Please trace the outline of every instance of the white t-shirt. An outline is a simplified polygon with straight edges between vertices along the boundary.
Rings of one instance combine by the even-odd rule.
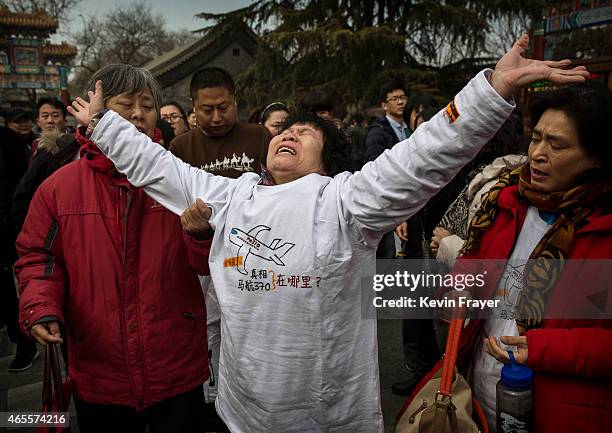
[[[492,433],[496,432],[496,385],[500,378],[503,364],[485,352],[484,336],[496,336],[503,350],[511,350],[513,346],[507,346],[498,339],[502,336],[519,336],[514,313],[515,305],[524,284],[524,277],[523,273],[529,257],[539,242],[549,229],[550,225],[540,217],[539,212],[535,207],[529,206],[524,223],[508,262],[507,266],[498,284],[498,291],[493,299],[500,299],[499,307],[493,314],[496,319],[486,320],[483,327],[483,338],[479,340],[470,369],[469,376],[474,396],[480,403],[484,411]]]
[[[364,311],[373,317],[374,290],[361,291],[362,278],[375,273],[375,250],[381,236],[415,213],[465,165],[496,132],[515,107],[497,94],[481,72],[454,99],[459,116],[450,120],[443,110],[418,129],[408,140],[399,143],[353,175],[344,172],[332,178],[314,173],[282,185],[262,186],[258,175],[249,172],[238,179],[223,178],[192,167],[170,154],[112,111],[103,115],[91,138],[134,186],[141,186],[158,202],[178,215],[199,197],[214,210],[210,224],[215,230],[209,264],[221,312],[221,349],[217,411],[233,433],[382,433],[384,428],[380,403],[376,320],[363,318]]]

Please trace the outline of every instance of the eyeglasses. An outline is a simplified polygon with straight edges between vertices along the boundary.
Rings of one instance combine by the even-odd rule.
[[[402,96],[397,96],[391,97],[386,100],[387,102],[391,102],[395,103],[400,102],[407,102],[408,99],[406,95],[400,95]]]
[[[171,123],[177,122],[182,119],[184,119],[184,117],[179,114],[175,114],[177,113],[168,115],[163,115],[162,114],[161,119],[166,121],[173,122]]]

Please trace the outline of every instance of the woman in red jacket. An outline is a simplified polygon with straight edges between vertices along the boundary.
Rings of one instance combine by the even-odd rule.
[[[468,378],[475,397],[482,404],[491,431],[495,431],[495,389],[503,363],[509,360],[508,350],[513,350],[517,361],[530,367],[534,373],[534,432],[612,432],[612,322],[606,302],[610,279],[609,262],[595,259],[612,259],[612,148],[609,143],[609,127],[612,123],[612,91],[583,86],[574,86],[552,92],[537,99],[531,108],[534,129],[528,153],[529,160],[525,165],[503,175],[498,182],[483,198],[481,207],[474,217],[456,269],[473,269],[477,262],[469,259],[494,259],[499,266],[488,266],[486,297],[498,299],[501,305],[488,320],[471,320],[463,332],[457,366]],[[431,377],[431,372],[413,394]],[[589,262],[569,259],[594,259]]]
[[[67,340],[69,375],[75,382],[75,403],[81,432],[144,431],[148,424],[151,432],[192,432],[205,430],[199,413],[204,405],[202,384],[208,377],[205,303],[197,274],[208,274],[209,241],[196,239],[199,233],[184,233],[179,218],[147,196],[142,189],[134,187],[116,171],[113,165],[80,130],[76,135],[82,146],[80,159],[61,168],[41,184],[34,197],[17,244],[20,257],[15,267],[20,283],[20,321],[23,332],[44,344]],[[105,106],[114,110],[151,138],[160,139],[156,129],[161,91],[149,71],[126,65],[110,65],[94,74],[90,85],[101,79],[105,85]]]

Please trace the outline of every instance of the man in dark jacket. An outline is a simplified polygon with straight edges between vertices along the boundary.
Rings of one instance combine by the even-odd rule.
[[[407,139],[409,135],[409,131],[406,124],[403,119],[403,113],[407,102],[407,98],[404,86],[400,82],[392,81],[381,87],[379,96],[381,106],[385,113],[385,117],[377,119],[370,128],[366,140],[366,152],[368,161],[374,160],[387,149],[391,149],[397,142]],[[397,250],[394,233],[390,232],[383,236],[379,244],[377,251],[377,258],[382,259],[390,259],[395,258]]]
[[[30,203],[35,192],[39,185],[59,168],[78,158],[80,146],[73,134],[61,134],[58,132],[43,132],[38,142],[38,146],[37,151],[32,160],[28,169],[17,186],[14,193],[11,217],[15,232],[16,234],[20,232],[27,214]]]
[[[31,153],[31,146],[33,142],[38,136],[33,132],[33,126],[32,115],[26,111],[21,109],[15,109],[10,112],[6,119],[7,123],[7,127],[17,134],[18,137],[23,148],[27,150],[28,160]]]
[[[25,370],[32,366],[33,361],[38,355],[35,343],[20,333],[18,321],[18,301],[13,276],[12,267],[17,258],[15,247],[15,241],[18,231],[13,229],[11,211],[13,194],[20,180],[26,171],[28,160],[28,150],[25,142],[13,129],[5,128],[0,128],[0,153],[4,167],[0,171],[1,194],[0,207],[0,223],[2,227],[0,238],[0,304],[2,310],[2,321],[6,322],[8,335],[11,341],[17,345],[16,355],[8,369],[11,373]],[[21,123],[24,118],[21,111],[12,113],[8,120],[9,124]],[[23,127],[24,135],[26,130],[28,129]]]
[[[408,99],[404,87],[400,82],[392,81],[382,86],[379,96],[381,106],[385,113],[385,117],[378,119],[370,128],[366,141],[366,149],[368,160],[373,160],[386,150],[391,148],[395,144],[409,137],[409,132],[406,124],[403,119],[403,113]]]

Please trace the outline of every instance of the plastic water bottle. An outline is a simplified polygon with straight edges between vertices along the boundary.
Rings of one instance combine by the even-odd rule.
[[[496,386],[496,419],[497,433],[532,433],[533,396],[532,391],[532,382],[533,374],[531,370],[527,367],[517,364],[512,351],[508,351],[510,358],[510,364],[505,365],[501,371],[501,377]]]

